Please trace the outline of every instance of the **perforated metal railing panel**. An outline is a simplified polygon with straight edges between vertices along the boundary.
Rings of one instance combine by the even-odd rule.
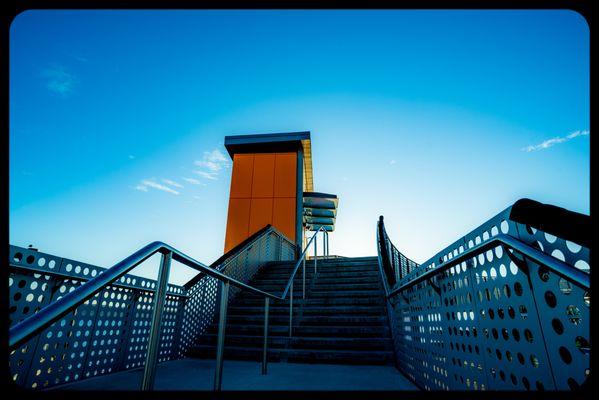
[[[126,275],[91,298],[20,347],[11,352],[9,364],[13,380],[19,385],[34,389],[47,387],[143,365],[145,355],[155,281],[131,275]],[[9,323],[12,325],[26,318],[51,302],[55,301],[105,270],[100,267],[15,246],[10,246],[9,292],[10,296]],[[177,312],[187,296],[183,287],[168,285],[167,298],[163,320],[159,360],[164,361],[175,357],[177,352],[176,332],[174,328],[181,314]]]
[[[35,389],[45,388],[122,370],[144,366],[153,306],[156,281],[128,274],[104,289],[20,347],[10,352],[9,365],[13,381],[20,386]],[[16,246],[9,246],[9,292],[10,298],[9,321],[11,327],[104,271],[104,268]],[[218,305],[219,281],[205,275],[188,290],[183,287],[169,284],[161,322],[161,335],[158,351],[158,362],[184,357],[188,348],[202,335],[214,320]],[[295,245],[275,231],[268,231],[256,239],[249,247],[225,259],[216,269],[247,284],[263,262],[294,259]]]
[[[391,299],[391,316],[397,364],[413,381],[426,390],[565,390],[578,388],[589,375],[590,362],[589,317],[590,292],[510,250],[498,245],[436,275],[432,281],[424,281],[408,288]],[[396,287],[404,284],[473,247],[502,233],[513,237],[582,270],[589,270],[589,249],[511,220],[509,207],[496,216],[412,270],[397,272],[402,277]],[[387,252],[397,252],[396,259],[406,258],[390,243],[385,233]],[[395,262],[393,269],[404,268],[402,262]]]

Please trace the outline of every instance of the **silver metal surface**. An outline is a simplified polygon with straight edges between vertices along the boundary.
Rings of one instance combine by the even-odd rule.
[[[221,292],[219,316],[219,323],[217,343],[216,354],[216,360],[214,384],[214,391],[221,391],[222,381],[222,372],[224,353],[224,347],[226,322],[228,302],[229,282],[225,281],[221,281]]]
[[[315,240],[314,245],[314,274],[316,277],[317,269],[317,243]],[[316,236],[316,235],[317,234],[313,235]]]
[[[378,235],[379,268],[388,298],[389,317],[398,367],[420,387],[427,390],[566,390],[579,388],[590,374],[589,306],[590,302],[589,275],[584,271],[590,268],[587,248],[511,220],[509,208],[419,265],[412,262],[394,247],[384,231],[382,236]],[[398,278],[393,288],[389,287],[383,266],[387,259],[393,270],[393,276]]]
[[[150,322],[149,308],[156,288],[156,281],[127,274],[99,292],[57,321],[10,352],[9,365],[12,380],[18,385],[32,389],[40,389],[138,366],[137,360],[143,360]],[[9,246],[9,278],[8,282],[10,297],[9,322],[11,327],[81,286],[89,279],[105,273],[107,269],[15,246]],[[181,309],[183,302],[189,297],[185,288],[169,284],[166,297],[167,307],[162,317],[171,325],[181,324],[182,316],[173,310]],[[165,325],[161,342],[162,360],[169,360],[177,356],[176,335],[167,332],[173,328]],[[134,328],[134,324],[146,324]]]
[[[305,257],[302,261],[302,298],[305,299],[305,285],[306,281],[305,280],[306,276],[305,269]]]
[[[291,289],[289,293],[289,336],[291,339],[292,335],[293,315],[293,285],[292,283],[291,288]]]
[[[158,353],[158,347],[160,336],[160,331],[162,319],[162,313],[164,306],[167,285],[172,257],[172,253],[168,252],[162,254],[161,263],[158,275],[158,286],[154,301],[151,324],[143,376],[141,384],[141,390],[152,390],[154,385],[155,376]]]
[[[263,375],[267,375],[267,367],[268,359],[267,361],[268,349],[268,338],[269,316],[269,306],[270,298],[266,297],[265,299],[264,314],[264,335],[263,348],[262,367],[261,371]]]
[[[145,367],[157,282],[126,273],[104,287],[56,321],[41,329],[41,333],[30,337],[10,352],[9,365],[13,381],[19,385],[33,389],[41,389],[130,368]],[[267,230],[253,241],[237,251],[214,268],[217,273],[202,270],[200,279],[188,288],[168,284],[161,318],[160,339],[157,349],[157,363],[185,356],[188,350],[217,318],[218,281],[221,276],[247,284],[265,261],[291,260],[295,258],[295,245],[286,239],[281,241],[282,234],[273,228]],[[32,315],[41,313],[49,304],[54,304],[66,295],[74,292],[80,287],[89,287],[86,281],[108,273],[103,268],[11,245],[9,252],[10,262],[9,288],[11,301],[9,326],[13,327]],[[179,255],[179,259],[188,262],[193,259]],[[270,293],[271,298],[281,298]],[[231,289],[240,290],[232,284]],[[229,290],[229,301],[233,295]],[[264,293],[257,290],[253,293]]]

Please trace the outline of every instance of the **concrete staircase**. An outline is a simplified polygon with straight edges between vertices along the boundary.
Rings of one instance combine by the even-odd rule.
[[[301,269],[296,277],[294,288],[294,323],[293,336],[289,339],[289,301],[271,303],[269,323],[269,361],[347,364],[370,364],[393,365],[393,351],[384,298],[376,257],[358,258],[340,258],[318,261],[318,270],[314,280],[313,260],[306,263],[306,301],[301,300],[302,288]],[[243,291],[231,303],[228,310],[224,359],[261,361],[263,338],[264,308],[263,298]],[[293,262],[268,263],[253,279],[251,285],[266,291],[279,294],[283,291],[293,267]],[[189,357],[214,358],[218,327],[217,320],[189,352]]]

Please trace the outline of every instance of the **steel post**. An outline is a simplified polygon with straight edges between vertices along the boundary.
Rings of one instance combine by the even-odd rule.
[[[292,280],[290,290],[290,296],[289,318],[289,337],[293,336],[292,335],[293,312],[293,289],[294,283]]]
[[[157,285],[157,289],[155,293],[154,306],[152,314],[152,318],[150,328],[150,332],[143,375],[141,383],[141,390],[152,390],[154,386],[159,343],[161,330],[161,319],[166,293],[172,255],[173,254],[169,251],[162,254],[161,263],[158,275]]]
[[[264,341],[263,346],[262,369],[262,374],[265,375],[267,374],[267,351],[268,337],[269,315],[269,304],[270,298],[266,297],[265,296],[264,317]]]
[[[314,238],[314,275],[316,275],[317,269],[317,238]],[[318,232],[318,230],[316,233],[317,236]]]
[[[302,297],[305,301],[305,256],[302,261],[302,290],[303,294]]]
[[[214,391],[220,391],[222,383],[222,372],[224,349],[225,332],[227,312],[229,283],[228,281],[222,281],[221,290],[218,337],[217,344],[216,362],[214,384]]]

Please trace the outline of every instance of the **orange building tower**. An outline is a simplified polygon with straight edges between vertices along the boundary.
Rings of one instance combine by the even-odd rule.
[[[312,192],[313,187],[310,132],[226,136],[224,144],[233,162],[224,252],[225,253],[268,224],[273,226],[298,245],[298,249],[302,249],[302,239],[303,191]]]

